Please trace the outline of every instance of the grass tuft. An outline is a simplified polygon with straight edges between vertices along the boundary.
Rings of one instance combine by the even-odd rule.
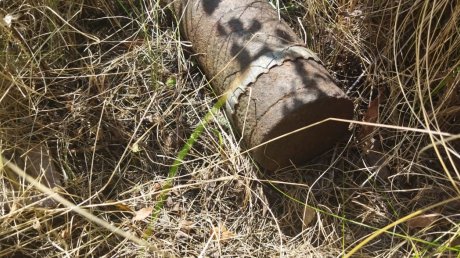
[[[160,1],[106,1],[2,0],[0,4],[0,150],[3,157],[0,164],[0,256],[58,257],[155,255],[157,251],[170,256],[340,256],[354,253],[366,257],[458,256],[460,251],[460,194],[459,116],[460,98],[460,4],[450,0],[380,1],[303,1],[297,0],[271,1],[273,5],[311,49],[318,53],[324,64],[355,103],[356,113],[352,136],[327,153],[301,167],[288,167],[272,173],[261,171],[241,147],[239,136],[232,130],[224,113],[216,108],[221,104],[196,64],[186,42],[181,38],[172,12]],[[37,177],[35,181],[17,175],[23,170]],[[42,166],[51,164],[48,170],[33,170],[34,165]],[[69,202],[53,197],[51,190]],[[55,176],[57,181],[49,181],[49,175]]]

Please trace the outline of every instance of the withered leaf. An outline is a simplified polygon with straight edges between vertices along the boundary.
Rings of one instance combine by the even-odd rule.
[[[378,95],[375,99],[370,102],[367,110],[365,114],[364,113],[363,121],[366,122],[370,123],[374,123],[378,122],[379,114],[380,95],[379,97]],[[360,132],[358,136],[358,140],[361,141],[366,140],[367,137],[371,135],[374,131],[375,127],[374,126],[366,125],[362,125],[360,129]]]
[[[305,227],[307,227],[312,223],[316,216],[316,212],[313,208],[306,206],[305,206],[303,214],[303,220],[302,220],[304,228]]]
[[[145,219],[150,216],[153,210],[153,207],[145,207],[135,212],[135,215],[132,220],[135,221],[140,221]]]
[[[212,228],[212,234],[214,239],[220,242],[226,242],[235,237],[237,235],[231,231],[228,230],[226,226],[222,223],[220,223],[219,226],[215,227]]]
[[[374,135],[378,133],[378,128],[370,125],[362,125],[359,132],[358,137],[359,143],[360,141],[360,146],[364,154],[364,159],[367,166],[376,169],[375,174],[380,178],[385,180],[391,175],[391,171],[385,164],[385,157],[382,143],[380,139],[380,135]],[[375,99],[370,102],[367,110],[363,118],[363,122],[373,123],[377,123],[379,120],[379,106],[381,102],[384,97],[383,91],[380,90],[378,95]]]
[[[60,172],[55,168],[53,159],[46,144],[38,144],[34,146],[28,146],[24,148],[18,148],[6,154],[5,156],[32,177],[42,184],[50,188],[59,188],[62,184],[63,177]],[[56,207],[58,204],[54,199],[48,198],[39,199],[34,197],[27,201],[36,202],[38,206],[46,208]],[[9,169],[5,169],[8,178],[13,188],[21,189],[22,180],[13,172]],[[4,167],[1,163],[0,167]]]
[[[38,179],[42,183],[51,188],[61,185],[61,176],[56,169],[53,162],[51,157],[50,152],[46,145],[38,145],[31,149],[23,155],[21,160],[16,163],[22,164],[28,174]]]
[[[431,214],[421,215],[413,218],[407,221],[407,225],[408,227],[413,229],[418,228],[424,228],[429,226],[430,225],[440,217],[440,214],[438,213],[435,213]]]

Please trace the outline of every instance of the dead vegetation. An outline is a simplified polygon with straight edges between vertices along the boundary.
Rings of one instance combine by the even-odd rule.
[[[56,1],[52,0],[24,1],[0,1],[0,122],[0,144],[3,160],[0,176],[0,256],[60,257],[99,256],[224,256],[342,256],[357,246],[362,257],[457,256],[460,251],[459,225],[460,195],[459,151],[460,61],[460,5],[455,1],[341,1],[273,1],[282,15],[317,54],[356,104],[356,120],[378,125],[353,124],[351,136],[332,150],[302,167],[290,167],[274,173],[259,170],[248,155],[239,148],[240,139],[231,129],[223,113],[218,113],[205,129],[173,176],[170,169],[179,152],[217,99],[196,64],[186,42],[181,39],[173,16],[167,6],[156,1]],[[53,158],[51,173],[60,180],[58,185],[41,180],[70,202],[110,225],[104,225],[74,207],[55,201],[15,174],[10,164],[17,164],[30,173],[30,163],[43,163],[48,156]],[[127,233],[135,239],[128,239],[110,226]],[[373,234],[375,238],[363,246],[358,246]],[[163,197],[164,204],[157,214],[158,203]],[[169,181],[174,185],[168,192],[164,190]],[[395,221],[399,222],[384,231],[379,231]]]

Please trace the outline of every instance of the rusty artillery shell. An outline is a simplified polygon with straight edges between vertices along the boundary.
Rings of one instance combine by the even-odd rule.
[[[226,112],[233,125],[243,137],[246,148],[253,148],[282,135],[288,135],[252,150],[252,155],[259,164],[268,169],[272,170],[291,164],[300,164],[323,152],[329,148],[348,131],[348,124],[329,121],[292,134],[290,132],[330,117],[350,119],[353,114],[353,104],[336,85],[315,54],[303,45],[301,40],[286,23],[278,19],[278,14],[267,1],[243,0],[184,0],[175,2],[174,8],[179,19],[183,36],[191,42],[199,63],[218,94],[227,94]]]

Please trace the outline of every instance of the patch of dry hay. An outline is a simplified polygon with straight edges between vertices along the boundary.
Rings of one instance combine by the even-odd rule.
[[[371,233],[414,211],[458,194],[458,141],[411,131],[411,128],[426,129],[458,135],[459,34],[458,30],[460,6],[450,1],[417,1],[399,6],[391,1],[280,1],[280,13],[321,57],[356,104],[357,121],[364,118],[370,101],[380,94],[378,123],[402,126],[408,130],[378,129],[361,137],[357,126],[351,138],[304,167],[286,169],[272,173],[259,171],[248,155],[241,155],[238,136],[234,134],[222,113],[209,125],[180,168],[158,219],[132,220],[142,209],[154,207],[174,159],[188,137],[216,100],[187,47],[188,43],[179,40],[174,18],[167,8],[154,1],[93,1],[10,1],[0,1],[1,27],[0,119],[1,151],[6,157],[19,156],[38,144],[47,146],[64,183],[54,189],[67,199],[121,229],[141,238],[150,225],[154,233],[146,240],[168,254],[178,256],[340,256]],[[26,254],[32,257],[125,256],[137,255],[155,256],[152,252],[102,228],[62,206],[48,207],[32,202],[46,197],[21,180],[13,179],[3,170],[0,179],[0,256]],[[412,228],[403,223],[362,249],[363,255],[387,257],[454,253],[458,238],[459,202],[431,211],[442,216],[422,228]],[[366,142],[370,137],[378,145],[370,156]],[[11,25],[3,19],[11,14]],[[429,143],[436,143],[437,152]]]

